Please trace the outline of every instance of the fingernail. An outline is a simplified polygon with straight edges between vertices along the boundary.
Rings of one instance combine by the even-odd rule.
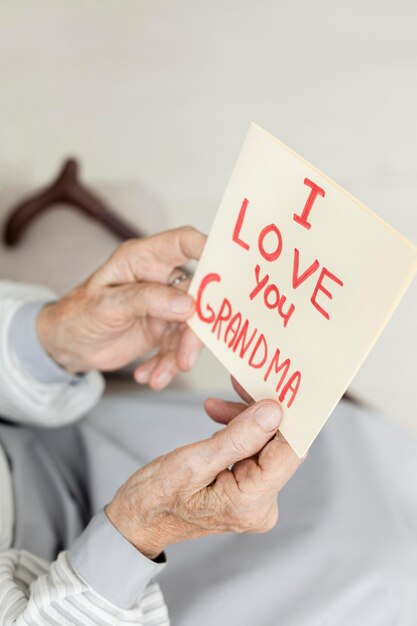
[[[135,374],[135,379],[138,383],[143,384],[147,383],[149,380],[149,371],[145,370],[141,370]]]
[[[272,431],[278,428],[282,418],[282,410],[280,406],[276,403],[272,404],[262,405],[256,409],[254,416],[262,428],[267,431]]]
[[[157,383],[158,389],[162,389],[168,385],[171,381],[172,380],[172,376],[170,373],[166,372],[162,372],[157,378],[155,382]]]
[[[185,294],[179,295],[173,298],[170,303],[170,310],[174,313],[179,313],[177,314],[185,313],[192,309],[193,301],[191,297]]]

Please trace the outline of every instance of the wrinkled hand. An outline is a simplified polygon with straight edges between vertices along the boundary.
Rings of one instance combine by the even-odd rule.
[[[46,305],[40,312],[37,322],[37,331],[41,342],[47,351],[61,366],[74,373],[97,369],[104,371],[113,370],[124,366],[154,349],[158,349],[157,354],[140,365],[135,372],[136,382],[147,383],[155,389],[163,389],[180,370],[187,371],[194,366],[201,348],[201,343],[184,322],[193,314],[194,300],[184,292],[188,289],[188,282],[181,283],[181,290],[166,285],[175,268],[200,257],[207,237],[190,227],[184,227],[147,238],[127,241],[119,246],[108,261],[81,285],[57,302]]]
[[[209,439],[183,447],[157,459],[136,472],[119,490],[106,511],[111,522],[137,549],[150,558],[155,558],[170,544],[205,535],[227,532],[266,532],[276,524],[278,517],[277,495],[301,463],[284,438],[276,435],[281,417],[281,410],[278,404],[269,399],[253,404],[235,417],[236,413],[227,403],[228,413],[226,418],[224,409],[217,408],[228,425]]]

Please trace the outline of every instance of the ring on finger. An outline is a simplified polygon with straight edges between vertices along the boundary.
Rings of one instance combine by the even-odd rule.
[[[176,288],[180,286],[184,282],[191,280],[192,275],[189,271],[184,268],[175,268],[168,279],[168,286]]]

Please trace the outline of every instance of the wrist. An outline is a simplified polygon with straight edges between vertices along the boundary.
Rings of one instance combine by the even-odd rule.
[[[164,550],[169,543],[164,539],[160,526],[156,523],[150,525],[141,523],[141,516],[137,514],[136,509],[125,502],[117,495],[105,509],[105,513],[109,520],[118,531],[142,554],[151,560],[155,560]]]
[[[91,520],[87,527],[69,548],[68,553],[69,560],[76,573],[91,587],[92,591],[119,608],[128,610],[137,605],[139,599],[143,594],[148,584],[164,569],[166,560],[163,554],[158,561],[151,561],[135,549],[121,534],[110,521],[104,512],[99,512]]]
[[[36,324],[36,330],[39,341],[46,353],[61,367],[65,370],[73,374],[81,373],[87,370],[81,358],[72,350],[73,344],[69,339],[65,337],[65,332],[63,328],[65,319],[68,317],[64,300],[46,304],[40,311],[37,317]],[[67,346],[71,346],[70,350]]]

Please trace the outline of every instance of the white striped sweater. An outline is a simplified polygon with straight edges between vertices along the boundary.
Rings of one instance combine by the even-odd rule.
[[[48,625],[59,626],[86,626],[99,625],[106,626],[124,624],[150,626],[165,625],[169,623],[166,608],[158,585],[154,583],[147,586],[136,607],[128,610],[121,609],[107,601],[93,590],[74,570],[66,552],[62,552],[51,565],[26,551],[6,550],[0,554],[0,625],[5,626]]]
[[[74,565],[71,552],[65,551],[59,554],[55,562],[49,563],[30,553],[12,548],[14,517],[12,482],[6,458],[0,445],[0,626],[35,626],[42,625],[67,626],[114,625],[169,626],[168,614],[159,586],[152,582],[139,589],[132,607],[123,608],[92,586]],[[54,299],[54,294],[42,287],[0,281],[0,415],[16,422],[45,424],[54,426],[75,421],[97,402],[103,390],[103,380],[97,372],[90,372],[75,385],[65,380],[51,384],[40,382],[27,371],[13,352],[9,336],[10,324],[17,311],[28,302]],[[113,539],[120,542],[121,552],[135,550],[121,535]],[[94,536],[95,529],[103,520],[93,521],[89,528],[93,543],[100,541],[100,536]],[[143,559],[144,570],[151,572],[152,568],[144,557],[137,552],[138,564]],[[105,528],[105,532],[118,534],[115,529]],[[120,586],[120,581],[114,579],[114,587]],[[113,581],[109,578],[107,586],[111,587]],[[146,574],[141,578],[147,582]]]

